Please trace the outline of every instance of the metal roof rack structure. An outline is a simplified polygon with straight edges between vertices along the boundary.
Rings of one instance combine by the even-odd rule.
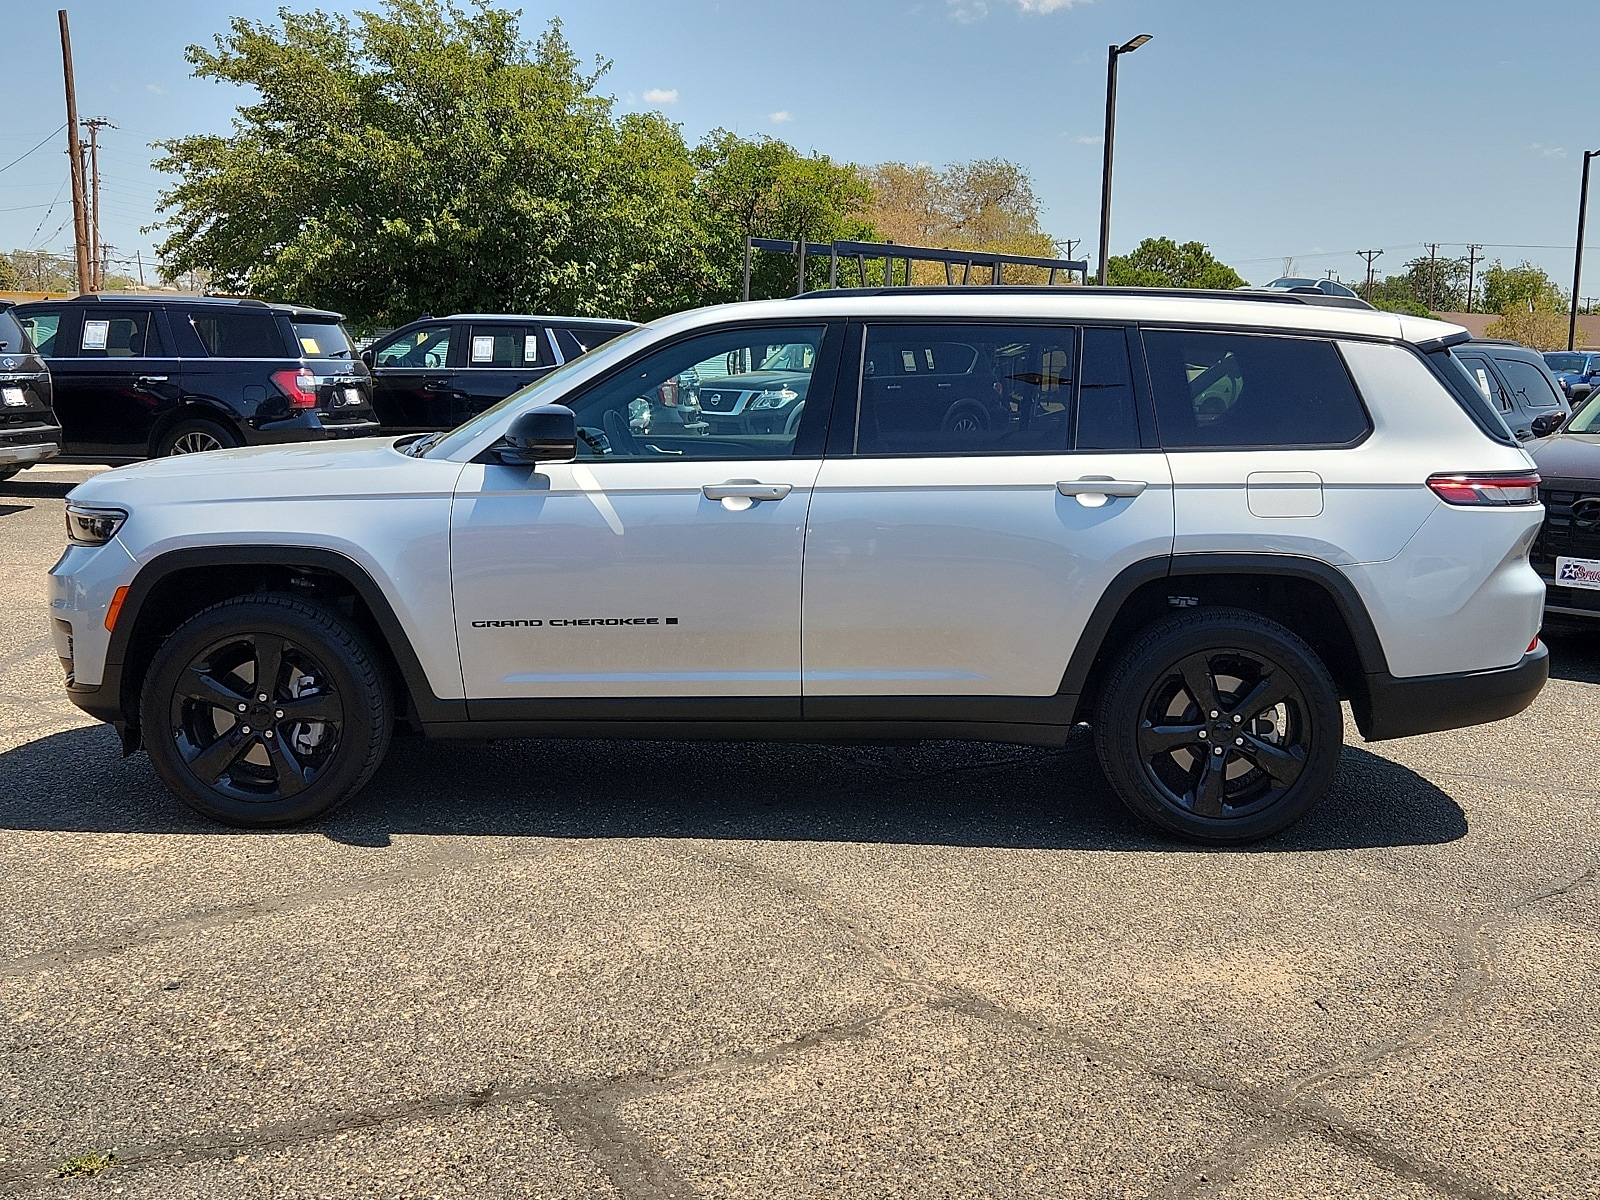
[[[810,255],[829,257],[829,289],[836,288],[838,267],[841,258],[855,259],[864,280],[867,260],[884,262],[884,278],[892,288],[896,260],[904,260],[908,287],[912,262],[936,262],[945,265],[946,286],[956,286],[954,267],[962,266],[961,286],[970,286],[973,267],[990,269],[990,286],[1003,286],[1003,266],[1010,265],[1038,268],[1049,271],[1049,286],[1055,286],[1057,273],[1087,275],[1086,261],[1004,254],[978,250],[964,250],[848,240],[817,243],[746,237],[742,296],[749,300],[753,250],[795,256],[799,259],[796,295],[805,294],[806,258]]]
[[[1276,289],[1263,290],[1094,286],[1093,293],[1097,295],[1207,299],[1349,308],[1372,311],[1373,307],[1361,299],[1315,293],[1293,293]],[[844,295],[866,296],[943,294],[947,289],[940,286],[913,285],[909,286],[815,289],[801,296]],[[991,294],[1023,294],[1060,293],[1060,286],[1036,285],[969,285],[969,291]]]

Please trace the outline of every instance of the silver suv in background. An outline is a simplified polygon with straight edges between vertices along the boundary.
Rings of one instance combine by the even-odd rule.
[[[1057,745],[1088,721],[1109,783],[1135,813],[1172,834],[1218,844],[1263,838],[1297,821],[1332,787],[1343,738],[1342,699],[1369,740],[1496,720],[1525,708],[1548,676],[1539,630],[1544,588],[1526,555],[1542,514],[1532,462],[1450,351],[1465,330],[1319,296],[1090,289],[842,291],[662,318],[566,365],[446,434],[216,453],[117,470],[80,485],[69,498],[70,545],[51,573],[50,618],[71,699],[140,748],[183,802],[229,824],[273,827],[311,818],[351,796],[376,771],[395,729],[436,737],[754,738],[845,741],[957,738]],[[700,363],[785,363],[785,388],[806,398],[798,421],[707,430],[665,421],[642,430],[633,415]]]

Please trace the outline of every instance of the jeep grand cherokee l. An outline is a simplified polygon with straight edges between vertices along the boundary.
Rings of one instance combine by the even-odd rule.
[[[51,369],[55,390],[55,410],[63,429],[63,457],[66,461],[117,463],[231,447],[361,436],[376,433],[368,368],[355,356],[338,313],[254,300],[140,293],[96,295],[19,305],[15,312]]]
[[[700,310],[661,319],[567,365],[447,434],[220,453],[114,471],[77,487],[68,499],[69,546],[51,573],[51,620],[71,699],[140,747],[182,801],[222,822],[263,827],[305,820],[348,798],[373,775],[396,727],[435,737],[966,738],[1060,746],[1076,723],[1089,721],[1106,778],[1134,812],[1168,832],[1215,844],[1260,839],[1298,820],[1332,785],[1343,739],[1342,698],[1369,740],[1490,722],[1526,708],[1547,678],[1548,653],[1538,639],[1544,585],[1527,560],[1542,515],[1533,463],[1448,350],[1466,331],[1319,295],[965,288],[834,293]],[[628,414],[696,364],[731,354],[763,359],[777,346],[807,366],[806,411],[793,429],[713,434],[676,425],[636,433]],[[972,354],[987,424],[961,425],[914,391],[887,387],[944,346]]]

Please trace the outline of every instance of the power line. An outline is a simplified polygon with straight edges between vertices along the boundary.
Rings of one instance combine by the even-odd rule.
[[[66,128],[65,121],[32,148],[3,166],[0,166],[0,172],[4,172],[44,146]]]

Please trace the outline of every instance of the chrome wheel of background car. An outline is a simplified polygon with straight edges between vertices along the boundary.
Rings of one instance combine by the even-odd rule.
[[[242,632],[212,644],[189,662],[171,698],[171,721],[177,749],[186,768],[200,784],[236,800],[263,802],[290,799],[314,783],[337,754],[345,719],[343,700],[330,684],[328,673],[307,650],[280,636]]]
[[[205,452],[224,448],[223,443],[213,434],[200,430],[192,430],[175,439],[172,443],[170,453],[176,455]]]
[[[1166,802],[1196,816],[1214,819],[1247,817],[1275,804],[1302,774],[1311,745],[1306,701],[1288,672],[1267,658],[1235,648],[1191,654],[1173,665],[1146,695],[1138,735],[1138,751],[1149,777]]]

